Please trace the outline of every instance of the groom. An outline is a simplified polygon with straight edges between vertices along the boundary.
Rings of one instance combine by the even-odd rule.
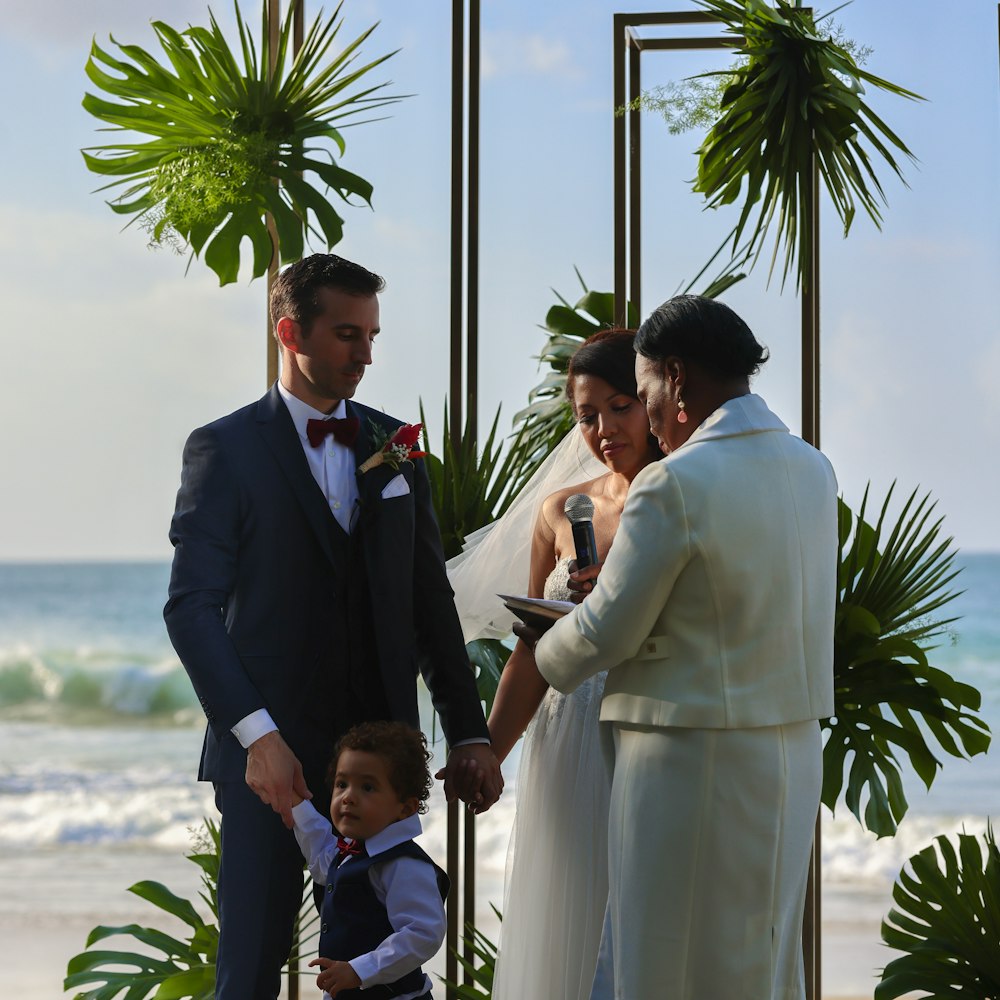
[[[325,769],[338,736],[356,722],[393,718],[419,727],[415,674],[421,669],[451,749],[444,775],[446,795],[472,799],[480,812],[496,801],[502,787],[445,570],[425,472],[419,459],[381,464],[362,474],[359,468],[399,426],[399,421],[352,401],[379,332],[380,277],[341,257],[316,254],[286,268],[273,283],[269,307],[282,358],[281,380],[260,400],[193,432],[185,447],[181,482],[170,534],[175,550],[165,617],[169,634],[208,718],[199,778],[213,782],[222,819],[222,860],[219,878],[220,937],[217,966],[216,1000],[274,1000],[302,893],[302,859],[290,827],[293,796],[311,797],[322,812],[329,806]]]

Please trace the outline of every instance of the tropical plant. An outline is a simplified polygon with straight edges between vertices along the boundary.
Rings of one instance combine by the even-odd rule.
[[[529,391],[528,406],[516,413],[513,421],[515,429],[520,435],[521,446],[532,462],[531,471],[543,460],[573,426],[573,417],[565,392],[569,361],[581,345],[593,334],[616,325],[614,293],[590,290],[578,269],[573,267],[583,291],[582,297],[572,304],[557,291],[552,289],[559,301],[549,309],[541,328],[549,334],[538,358],[540,366],[547,365],[548,369],[542,382]],[[739,269],[747,256],[736,255],[704,289],[701,295],[714,298],[746,276]],[[732,235],[731,232],[693,280],[678,290],[685,293],[691,291],[715,262]],[[633,304],[626,303],[626,328],[636,328],[640,318]]]
[[[136,924],[95,927],[88,936],[85,950],[69,960],[63,990],[91,987],[75,994],[74,1000],[112,1000],[122,993],[122,1000],[142,1000],[153,995],[158,1000],[213,1000],[215,988],[215,962],[218,944],[218,881],[221,843],[219,825],[206,818],[204,832],[196,837],[195,848],[186,856],[201,869],[201,899],[215,920],[205,920],[190,900],[178,896],[161,883],[144,880],[130,887],[129,891],[185,923],[191,929],[187,940],[181,940],[162,931]],[[315,937],[317,932],[310,929],[318,920],[312,901],[312,880],[304,878],[303,909],[300,914],[298,948]],[[113,937],[130,937],[159,954],[115,950],[90,950],[92,945]],[[289,958],[289,969],[299,969],[297,953]]]
[[[888,514],[893,489],[889,490],[873,527],[867,522],[868,490],[856,515],[841,501],[839,523],[840,558],[834,644],[835,716],[822,722],[828,736],[824,749],[822,801],[832,810],[839,799],[847,772],[846,805],[861,823],[880,837],[893,834],[909,807],[901,783],[899,755],[903,754],[929,789],[940,766],[930,742],[946,753],[960,758],[985,752],[990,742],[989,726],[978,716],[980,692],[930,664],[929,655],[954,619],[941,616],[941,609],[958,594],[948,589],[960,570],[953,567],[952,539],[939,539],[942,519],[931,520],[936,504],[913,491],[890,528]]]
[[[728,84],[721,98],[721,113],[700,147],[695,191],[705,195],[709,208],[744,201],[733,237],[734,252],[746,234],[753,261],[758,258],[773,220],[778,226],[770,268],[772,275],[782,241],[785,247],[783,281],[794,267],[798,286],[803,282],[808,255],[802,252],[812,238],[810,197],[814,161],[847,235],[859,205],[878,227],[885,195],[871,160],[879,156],[901,180],[903,175],[893,151],[914,159],[906,145],[863,100],[866,85],[913,100],[922,100],[917,94],[863,70],[849,50],[816,26],[823,20],[788,0],[774,0],[774,7],[763,0],[695,0],[726,25],[726,31],[738,38],[737,51],[743,59],[734,67],[703,76],[726,76]],[[749,224],[755,205],[759,205],[754,223]]]
[[[100,190],[125,187],[108,205],[118,214],[135,216],[157,243],[173,243],[200,255],[224,285],[238,279],[241,240],[248,238],[253,248],[253,277],[263,275],[279,249],[282,263],[302,257],[307,231],[331,247],[342,238],[343,221],[327,200],[329,190],[349,204],[353,196],[370,204],[372,184],[337,165],[345,150],[344,138],[334,123],[399,99],[377,94],[386,83],[345,94],[358,80],[394,53],[360,66],[355,65],[361,46],[375,28],[368,29],[336,54],[329,51],[341,28],[340,3],[329,18],[313,21],[296,56],[291,57],[293,16],[300,0],[290,0],[275,48],[270,44],[265,3],[258,50],[235,2],[240,48],[233,52],[212,12],[209,27],[190,27],[182,33],[157,20],[152,26],[165,55],[165,64],[137,45],[119,45],[120,58],[93,43],[85,71],[93,84],[113,99],[85,94],[83,108],[113,128],[153,138],[142,142],[121,141],[82,150],[88,169],[112,180]],[[325,187],[325,193],[305,178],[312,173]]]
[[[958,848],[944,835],[909,859],[893,888],[894,907],[882,924],[882,938],[888,946],[905,953],[888,964],[874,993],[875,1000],[892,1000],[914,991],[933,1000],[999,1000],[1000,991],[1000,855],[991,826],[981,839],[965,833],[958,835]]]
[[[464,983],[460,984],[439,976],[448,990],[460,1000],[487,1000],[491,997],[498,949],[497,945],[488,938],[471,923],[467,923],[462,940],[464,947],[462,952],[452,951],[456,958],[471,980],[472,984]],[[501,921],[502,916],[499,910],[491,903],[492,910]],[[466,951],[472,953],[473,959],[466,958]]]
[[[723,95],[734,80],[736,67],[745,59],[734,64],[728,71],[708,79],[700,75],[649,88],[623,107],[615,110],[619,115],[631,110],[639,110],[659,114],[664,120],[670,134],[677,135],[695,128],[710,129],[720,117]],[[858,64],[864,66],[874,50],[869,46],[862,46],[847,36],[843,26],[828,20],[823,33],[850,53]]]
[[[461,441],[456,444],[446,429],[450,426],[447,403],[444,409],[442,443],[438,458],[431,448],[423,407],[421,403],[421,420],[423,424],[423,446],[433,505],[438,519],[445,557],[450,558],[461,553],[467,536],[502,516],[538,465],[526,450],[523,435],[516,435],[505,451],[503,441],[497,441],[497,429],[500,413],[498,409],[485,442],[481,448],[471,430],[471,421],[467,418]],[[465,647],[476,671],[478,692],[489,713],[502,670],[511,652],[499,639],[476,639]]]

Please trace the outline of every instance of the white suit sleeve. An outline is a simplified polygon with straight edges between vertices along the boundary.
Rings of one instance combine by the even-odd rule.
[[[680,485],[668,462],[655,462],[642,471],[633,481],[614,541],[594,589],[583,602],[546,632],[535,647],[535,658],[539,671],[552,686],[565,693],[573,690],[589,677],[634,657],[656,624],[677,578],[690,559],[693,543]]]

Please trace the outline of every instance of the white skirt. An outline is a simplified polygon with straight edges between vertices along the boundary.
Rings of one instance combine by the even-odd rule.
[[[616,1000],[798,1000],[805,997],[801,949],[801,930],[808,869],[822,781],[822,751],[817,721],[757,729],[723,730],[633,728],[615,723],[615,759],[610,811],[610,906],[614,953]]]

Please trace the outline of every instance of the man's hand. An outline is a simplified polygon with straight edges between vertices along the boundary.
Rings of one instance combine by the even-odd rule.
[[[437,772],[435,776],[439,780],[443,778],[446,798],[450,803],[457,795],[476,814],[487,811],[499,798],[504,784],[498,763],[490,745],[478,743],[455,747],[450,750],[446,766]]]
[[[569,565],[568,589],[572,592],[571,599],[574,603],[580,604],[593,589],[597,578],[601,571],[602,563],[595,564],[578,570],[576,560],[572,560]]]
[[[321,966],[321,970],[317,976],[317,986],[329,993],[331,997],[335,997],[342,990],[358,988],[362,985],[360,978],[349,963],[320,957],[309,962],[309,967]]]
[[[294,826],[290,809],[304,799],[311,799],[312,795],[305,783],[301,765],[278,731],[272,731],[251,744],[247,751],[246,783],[264,803],[280,814],[285,826],[290,829]]]

